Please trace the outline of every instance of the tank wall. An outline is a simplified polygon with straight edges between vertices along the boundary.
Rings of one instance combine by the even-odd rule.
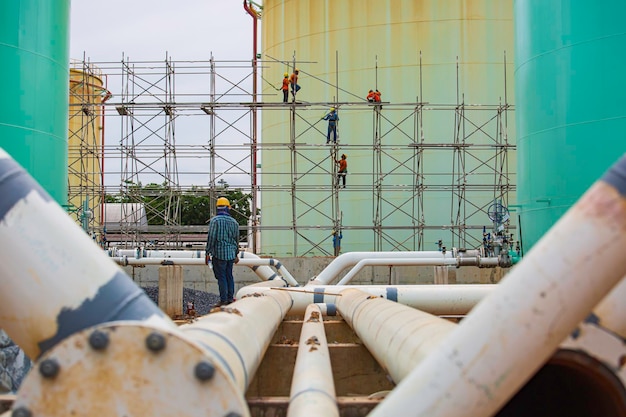
[[[515,69],[517,134],[518,140],[518,201],[522,226],[524,250],[529,250],[540,238],[606,169],[626,151],[626,104],[623,99],[626,83],[623,70],[626,66],[626,55],[621,52],[626,41],[624,22],[626,15],[626,3],[618,0],[597,3],[562,1],[538,1],[518,0],[515,4],[515,37],[516,59]]]
[[[68,82],[69,60],[68,54],[69,42],[69,0],[54,1],[17,0],[0,2],[0,14],[2,21],[0,28],[0,59],[3,69],[0,85],[0,145],[35,178],[58,203],[64,205],[67,200],[67,170]]]
[[[450,208],[455,205],[451,191],[425,193],[423,213],[405,202],[411,197],[415,166],[410,145],[419,136],[427,143],[452,143],[455,139],[455,104],[497,104],[504,101],[513,102],[513,52],[512,1],[358,1],[266,0],[264,4],[262,32],[263,52],[270,62],[263,69],[264,78],[279,84],[284,72],[291,73],[294,57],[300,70],[298,101],[311,103],[334,102],[364,102],[369,89],[380,89],[383,101],[394,103],[414,103],[418,101],[452,106],[450,111],[428,111],[423,113],[423,131],[416,133],[414,108],[394,109],[385,105],[381,125],[381,141],[396,148],[383,155],[380,168],[386,174],[381,208],[385,226],[407,226],[424,217],[425,225],[440,227],[425,232],[423,249],[435,249],[437,240],[448,237],[441,229],[455,220]],[[298,176],[297,187],[298,202],[294,216],[290,193],[292,161],[288,150],[262,148],[262,182],[282,189],[274,192],[264,190],[262,204],[262,226],[291,225],[294,218],[298,225],[320,226],[323,230],[310,232],[315,240],[327,238],[327,249],[332,247],[327,216],[335,209],[329,198],[333,160],[330,150],[325,147],[327,125],[319,119],[328,111],[328,106],[313,105],[298,109],[294,134],[302,156],[297,157],[295,169],[307,177]],[[373,110],[342,105],[340,111],[338,155],[348,153],[348,187],[340,193],[339,207],[342,225],[354,229],[344,232],[343,251],[372,250],[374,233],[358,226],[371,225],[377,208],[373,199],[375,157],[373,153]],[[424,152],[425,183],[433,189],[448,186],[455,181],[451,174],[456,160],[452,152],[429,149]],[[289,111],[265,111],[263,117],[262,142],[283,143],[290,141]],[[287,231],[262,235],[264,252],[280,255],[293,246],[293,231]],[[467,113],[473,124],[487,126],[472,136],[471,144],[491,144],[496,131],[490,123],[496,113],[478,112],[472,116]],[[481,163],[480,156],[466,158],[466,170],[473,172],[469,185],[494,183],[492,166]],[[474,195],[477,207],[488,205],[494,198],[493,189]],[[281,101],[282,96],[264,82],[264,101]],[[486,216],[476,215],[467,222],[476,226],[491,224]],[[412,231],[395,232],[398,241],[410,240]],[[509,168],[515,172],[514,159]],[[512,117],[508,129],[514,128]],[[279,64],[271,58],[286,61]]]

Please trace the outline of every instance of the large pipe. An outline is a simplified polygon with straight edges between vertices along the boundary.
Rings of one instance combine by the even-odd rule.
[[[104,322],[123,320],[148,320],[152,323],[168,327],[176,327],[173,323],[128,276],[123,273],[24,169],[17,164],[4,150],[0,149],[0,268],[0,325],[30,358],[36,358],[73,333]]]
[[[287,417],[305,417],[312,416],[339,417],[339,410],[337,404],[329,350],[324,327],[322,312],[318,305],[309,305],[306,310],[300,336],[296,360],[291,387],[289,404],[287,412]]]
[[[353,288],[345,290],[337,300],[337,310],[359,337],[381,366],[385,368],[396,384],[403,380],[426,356],[437,348],[441,341],[455,329],[456,325],[449,321],[391,301],[375,297]]]
[[[293,304],[290,314],[304,314],[306,308],[309,304],[318,303],[336,304],[344,291],[351,288],[356,288],[373,296],[390,300],[406,306],[418,309],[437,316],[453,316],[466,315],[481,300],[495,290],[497,284],[458,284],[456,285],[401,285],[397,286],[373,285],[346,286],[342,285],[316,286],[308,286],[271,291],[287,291],[293,299]],[[260,291],[270,291],[270,288],[247,287],[240,288],[236,295],[238,299],[250,294]]]
[[[243,395],[251,381],[276,330],[291,307],[292,301],[286,292],[275,291],[242,298],[226,307],[215,310],[190,324],[181,326],[180,329],[185,336],[205,347],[214,358],[215,362],[223,365],[229,372],[236,385]]]
[[[491,295],[482,301],[441,344],[441,349],[434,352],[412,371],[370,415],[374,417],[395,415],[418,416],[428,415],[433,417],[455,415],[483,417],[495,414],[514,394],[546,361],[565,338],[626,273],[626,258],[622,255],[626,243],[626,157],[622,157],[599,182],[598,180],[533,248],[523,261],[513,269]]]
[[[396,259],[402,259],[437,258],[444,259],[455,258],[454,251],[456,250],[443,252],[437,251],[421,251],[399,252],[351,252],[343,254],[334,259],[320,274],[312,278],[306,285],[327,285],[333,282],[343,270],[356,264],[363,259],[375,259],[379,258]]]

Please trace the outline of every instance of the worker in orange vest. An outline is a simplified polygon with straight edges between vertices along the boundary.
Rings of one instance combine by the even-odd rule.
[[[373,103],[375,101],[375,97],[376,93],[372,90],[369,90],[368,94],[366,98],[368,102]]]
[[[284,77],[282,81],[282,87],[281,87],[283,94],[283,102],[286,103],[288,102],[289,88],[289,75],[288,73],[284,73]]]
[[[295,67],[294,73],[292,73],[289,79],[289,82],[291,86],[291,90],[293,97],[294,101],[295,100],[295,96],[298,91],[300,90],[300,86],[297,83],[298,79],[299,69]]]

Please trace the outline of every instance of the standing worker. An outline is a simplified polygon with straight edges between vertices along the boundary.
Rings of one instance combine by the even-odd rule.
[[[344,189],[346,186],[346,177],[348,172],[347,167],[348,166],[347,162],[347,158],[345,154],[342,154],[340,160],[336,160],[336,163],[339,164],[338,177],[337,185],[338,184],[339,186],[339,181],[341,178]]]
[[[291,86],[291,91],[293,96],[293,100],[295,101],[295,97],[297,92],[300,90],[300,86],[297,83],[298,79],[299,69],[295,68],[294,73],[292,73],[289,79],[289,82]]]
[[[369,90],[368,94],[366,98],[368,102],[373,103],[375,101],[375,97],[376,93],[372,90]]]
[[[238,252],[239,223],[230,215],[230,203],[228,199],[224,197],[220,197],[217,201],[217,214],[210,220],[208,232],[205,259],[206,264],[212,263],[215,277],[218,282],[220,297],[220,301],[216,306],[221,306],[233,303],[234,291],[233,265],[239,261]]]
[[[288,73],[284,73],[284,77],[282,81],[282,87],[281,87],[283,94],[283,102],[286,103],[288,102],[289,86],[289,75]]]
[[[330,140],[331,133],[333,133],[333,142],[336,143],[337,141],[337,123],[339,120],[339,118],[335,108],[333,106],[330,111],[326,116],[321,119],[323,120],[327,120],[328,124],[327,139],[326,144],[329,144]]]
[[[341,231],[338,232],[334,230],[332,232],[333,242],[334,256],[339,256],[341,249],[341,243],[342,235]]]

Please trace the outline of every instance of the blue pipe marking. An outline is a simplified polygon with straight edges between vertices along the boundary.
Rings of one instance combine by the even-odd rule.
[[[324,288],[314,288],[314,298],[313,302],[316,303],[324,303]]]
[[[125,320],[133,320],[142,321],[156,315],[160,317],[166,317],[165,313],[156,306],[143,290],[136,285],[125,273],[119,270],[107,283],[103,285],[93,297],[84,300],[77,309],[63,308],[57,316],[57,333],[48,339],[40,341],[38,345],[42,354],[64,339],[77,332],[89,327],[104,323]]]
[[[299,392],[295,395],[290,397],[290,401],[292,401],[300,395],[306,393],[314,392],[318,392],[323,394],[332,400],[333,403],[336,403],[336,398],[332,396],[328,393],[327,392],[320,389],[314,388],[309,388]]]
[[[333,303],[327,303],[326,306],[327,311],[326,312],[328,316],[336,316],[337,312],[336,305]]]
[[[398,301],[398,289],[395,287],[387,287],[386,290],[386,298],[389,300],[396,302]]]
[[[626,196],[626,156],[622,156],[604,175],[602,178],[603,181],[611,185],[616,188],[623,197]]]
[[[31,191],[37,191],[43,199],[47,202],[52,200],[49,194],[15,161],[9,158],[0,158],[0,197],[0,221],[6,215],[17,202],[25,198]]]

